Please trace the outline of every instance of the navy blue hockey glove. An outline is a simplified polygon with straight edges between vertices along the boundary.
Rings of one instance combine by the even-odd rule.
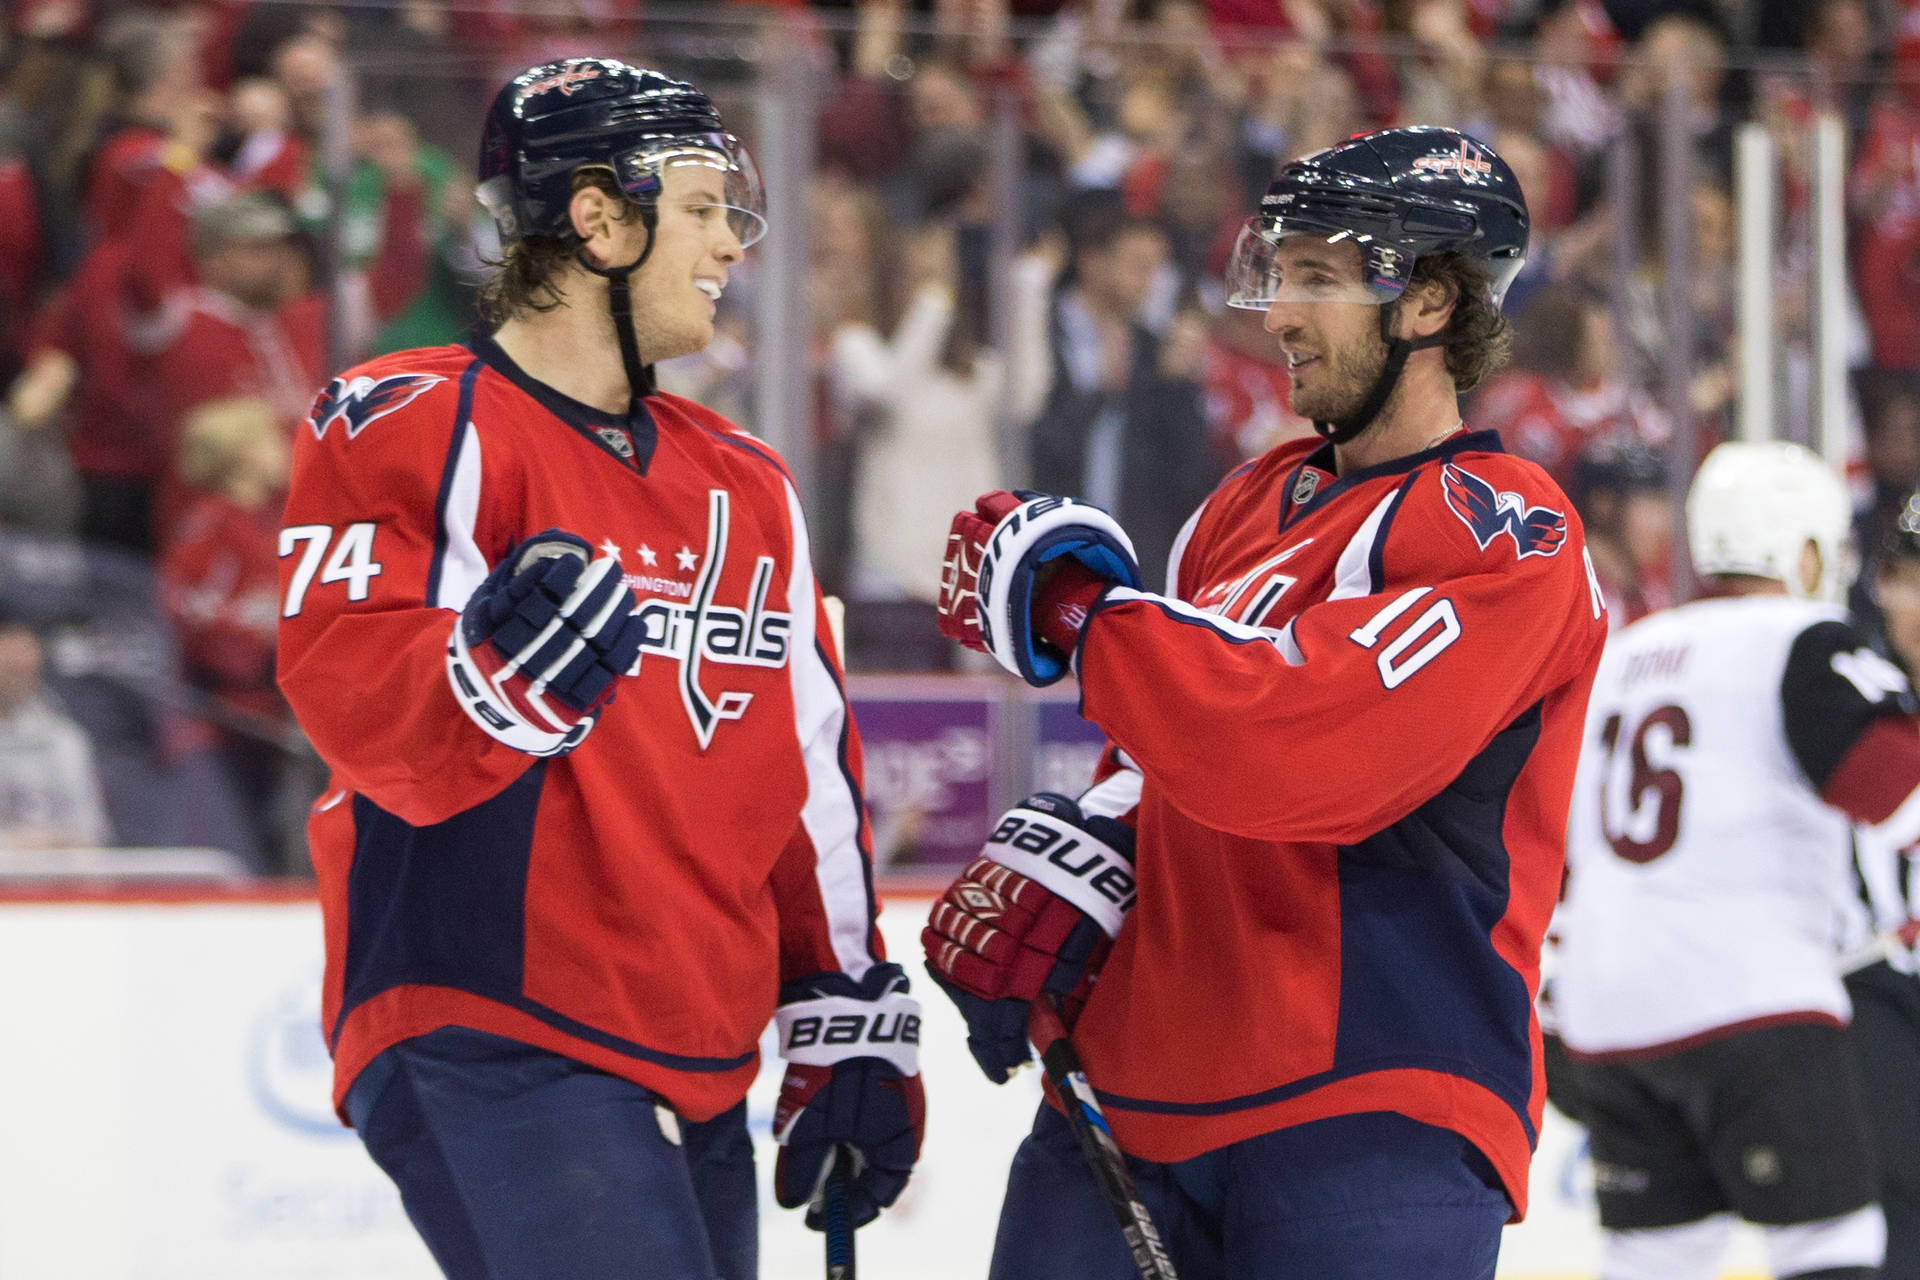
[[[917,1061],[921,1019],[918,1002],[907,993],[908,981],[898,964],[878,963],[856,984],[846,973],[825,972],[785,984],[776,1016],[781,1055],[788,1061],[772,1128],[780,1147],[774,1174],[776,1200],[785,1208],[807,1205],[806,1226],[824,1231],[822,1191],[837,1148],[847,1147],[853,1154],[853,1177],[847,1205],[854,1228],[870,1221],[899,1196],[919,1155],[924,1125],[924,1097]]]
[[[1072,655],[1046,639],[1035,625],[1036,583],[1046,566],[1068,557],[1105,582],[1138,589],[1142,585],[1137,556],[1125,532],[1104,510],[1071,499],[1022,490],[993,492],[978,498],[974,511],[957,513],[951,524],[937,607],[937,624],[943,634],[990,656],[1033,686],[1046,687],[1066,675]]]
[[[968,1047],[989,1079],[1000,1084],[1030,1059],[1026,1028],[1029,1005],[1043,991],[1060,996],[1069,1021],[1078,1013],[1135,897],[1133,831],[1114,817],[1084,815],[1075,800],[1053,793],[1038,793],[1006,814],[976,859],[936,903],[922,937],[931,976],[955,1002],[968,1026]]]
[[[559,755],[578,745],[613,696],[617,677],[631,671],[637,663],[645,626],[634,615],[636,600],[617,561],[608,555],[594,560],[589,543],[575,535],[551,528],[518,544],[489,574],[472,595],[452,630],[447,662],[450,684],[462,708],[489,736],[538,757]]]

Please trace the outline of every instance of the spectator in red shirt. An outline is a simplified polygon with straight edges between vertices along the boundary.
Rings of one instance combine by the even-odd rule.
[[[87,159],[81,190],[83,218],[91,244],[123,234],[149,182],[168,168],[180,173],[192,167],[212,136],[218,100],[204,85],[195,30],[189,20],[176,15],[136,9],[113,18],[99,40],[113,75],[114,102]]]
[[[9,149],[0,137],[0,382],[10,381],[23,362],[27,333],[27,317],[31,314],[47,251],[40,224],[37,184],[23,154]]]
[[[79,534],[89,542],[144,552],[151,548],[151,488],[165,463],[165,452],[153,436],[151,398],[136,375],[127,341],[120,290],[127,243],[115,239],[97,246],[37,319],[30,338],[26,367],[8,390],[8,411],[17,426],[33,431],[63,424],[67,450],[80,482]]]
[[[1920,284],[1920,169],[1915,160],[1920,151],[1920,114],[1908,101],[1889,97],[1871,108],[1849,179],[1849,210],[1853,219],[1851,263],[1854,282],[1869,329],[1874,364],[1881,368],[1920,369],[1920,320],[1912,303]]]
[[[296,219],[286,204],[265,193],[245,193],[199,211],[192,220],[194,287],[171,291],[160,311],[135,317],[136,366],[152,399],[155,438],[169,454],[189,413],[200,404],[235,396],[256,396],[272,406],[288,427],[301,420],[334,358],[328,347],[328,299],[312,282]],[[381,254],[365,272],[364,291],[351,279],[341,291],[349,354],[363,350],[379,322],[389,319],[419,291],[426,268],[417,178],[410,172],[390,176]],[[178,508],[174,495],[163,493],[158,514],[162,534]]]
[[[1675,603],[1671,577],[1674,525],[1665,459],[1643,445],[1624,439],[1597,442],[1582,452],[1575,463],[1571,493],[1586,529],[1588,551],[1606,602],[1610,632]]]
[[[1611,313],[1605,303],[1571,284],[1541,285],[1517,327],[1512,366],[1491,378],[1475,395],[1468,413],[1475,427],[1497,429],[1508,449],[1544,467],[1567,493],[1576,493],[1575,463],[1591,445],[1606,441],[1623,441],[1663,448],[1671,433],[1667,419],[1645,395],[1624,385],[1617,377],[1617,340]]]
[[[160,574],[168,620],[178,640],[186,682],[204,695],[219,757],[241,796],[259,846],[276,863],[285,842],[278,818],[279,783],[287,758],[282,746],[292,726],[274,681],[275,635],[279,611],[277,539],[291,449],[284,421],[273,405],[254,397],[212,401],[196,407],[183,425],[177,469],[182,496],[180,513],[162,548]]]

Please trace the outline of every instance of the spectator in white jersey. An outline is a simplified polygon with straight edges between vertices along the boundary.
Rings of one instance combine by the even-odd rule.
[[[1874,1171],[1868,1103],[1846,1031],[1852,1009],[1838,968],[1835,901],[1851,892],[1850,829],[1899,849],[1920,838],[1920,736],[1904,675],[1869,647],[1838,605],[1850,575],[1848,498],[1840,480],[1816,455],[1788,443],[1729,443],[1714,449],[1697,474],[1686,506],[1690,549],[1707,598],[1650,616],[1611,637],[1594,689],[1568,829],[1569,884],[1555,1003],[1592,1141],[1603,1244],[1601,1280],[1705,1280],[1713,1275],[1734,1216],[1761,1226],[1775,1277],[1866,1280],[1879,1274],[1886,1234]]]
[[[1920,920],[1915,901],[1917,867],[1896,848],[1866,838],[1855,843],[1856,912],[1845,981],[1854,1008],[1852,1035],[1863,1078],[1870,1083],[1866,1099],[1880,1179],[1880,1196],[1887,1223],[1887,1249],[1882,1275],[1897,1280],[1920,1277],[1920,1093],[1906,1084],[1920,1077]],[[1881,649],[1911,679],[1920,669],[1920,492],[1908,497],[1890,532],[1881,541],[1867,585],[1878,611]]]
[[[102,845],[111,838],[91,746],[83,730],[49,701],[42,683],[43,650],[36,632],[18,620],[0,617],[0,851]]]

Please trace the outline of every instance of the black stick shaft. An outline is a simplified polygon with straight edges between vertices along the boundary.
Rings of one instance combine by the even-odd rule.
[[[832,1167],[825,1183],[823,1213],[825,1221],[824,1239],[826,1280],[856,1280],[855,1231],[851,1224],[848,1202],[848,1189],[851,1176],[851,1162],[845,1147],[836,1148]]]
[[[1063,1024],[1053,997],[1044,993],[1033,1005],[1028,1024],[1029,1036],[1040,1051],[1043,1069],[1056,1094],[1101,1195],[1114,1214],[1142,1280],[1178,1280],[1177,1273],[1148,1210],[1141,1199]]]

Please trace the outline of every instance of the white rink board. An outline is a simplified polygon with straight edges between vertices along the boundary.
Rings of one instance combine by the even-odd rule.
[[[313,903],[239,902],[185,905],[0,903],[0,1099],[0,1279],[28,1280],[431,1280],[437,1273],[406,1222],[393,1189],[329,1112],[327,1059],[317,1028],[322,933]],[[873,1279],[981,1280],[1007,1163],[1040,1097],[1034,1071],[999,1089],[985,1082],[966,1053],[960,1021],[937,991],[926,999],[929,1120],[924,1160],[900,1204],[859,1235],[861,1274]],[[1579,1130],[1550,1113],[1535,1166],[1531,1220],[1507,1233],[1502,1276],[1590,1276],[1597,1256]],[[774,1061],[754,1088],[751,1115],[762,1163],[762,1280],[799,1280],[822,1275],[820,1238],[771,1202],[769,1121],[780,1069]],[[916,975],[925,899],[903,897],[882,916],[888,946]],[[1744,1238],[1729,1263],[1744,1273],[1759,1272],[1756,1242]]]

